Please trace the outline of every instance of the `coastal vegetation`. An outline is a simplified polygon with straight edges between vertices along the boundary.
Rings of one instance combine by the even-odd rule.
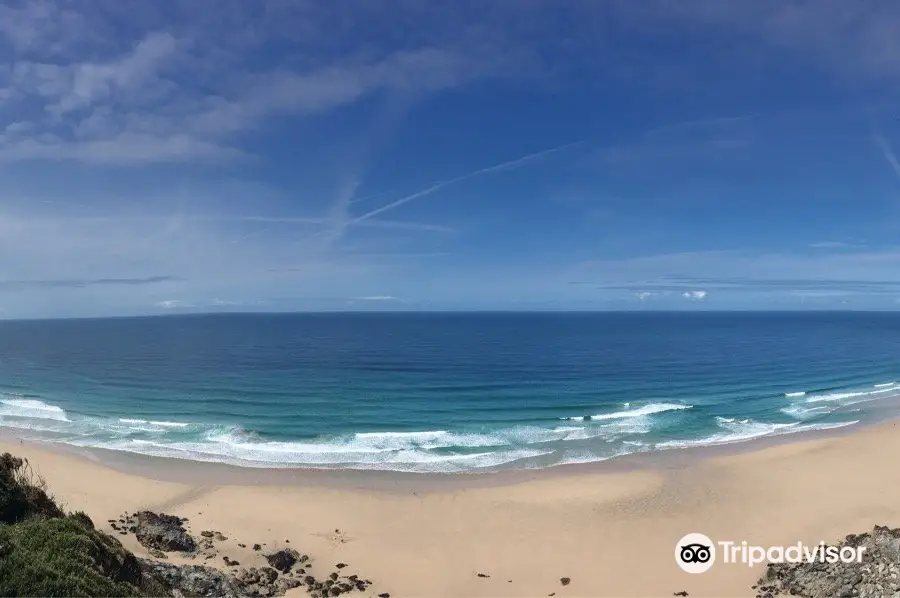
[[[46,482],[33,471],[27,460],[5,453],[0,456],[0,596],[121,597],[139,596],[222,597],[283,595],[289,589],[303,587],[309,595],[319,598],[369,590],[372,582],[345,571],[346,563],[336,563],[334,572],[318,579],[310,570],[312,558],[289,547],[263,555],[261,544],[253,544],[253,551],[266,566],[239,568],[240,562],[218,552],[215,542],[226,538],[222,533],[205,530],[195,539],[184,526],[188,519],[144,510],[109,521],[110,529],[122,535],[132,534],[152,558],[140,558],[123,546],[119,539],[97,528],[89,516],[82,512],[68,512],[49,492]],[[167,563],[167,553],[177,553],[189,559],[223,560],[225,570],[203,565]],[[389,598],[389,593],[380,593],[380,598]]]
[[[125,549],[118,540],[96,529],[90,518],[81,512],[67,514],[48,492],[44,481],[32,471],[27,461],[7,453],[0,455],[0,596],[126,596],[159,595],[161,588],[143,575],[137,558]]]

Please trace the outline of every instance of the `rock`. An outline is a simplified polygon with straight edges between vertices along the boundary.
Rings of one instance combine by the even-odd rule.
[[[390,594],[385,592],[378,595],[378,598],[390,598]]]
[[[216,532],[215,535],[215,540],[220,541],[226,541],[227,537],[220,532]]]
[[[177,565],[147,561],[140,561],[141,567],[144,573],[162,585],[175,595],[181,595],[201,597],[219,597],[236,598],[244,595],[242,589],[226,574],[211,568],[195,565]]]
[[[342,563],[342,562],[336,564],[336,568],[341,569],[342,569],[348,566],[346,563]]]
[[[147,548],[153,548],[164,551],[192,552],[196,550],[196,545],[193,538],[186,532],[179,517],[162,514],[158,514],[148,511],[143,511],[137,514],[136,535],[139,542]]]
[[[571,582],[571,579],[567,577],[561,577],[560,580],[561,585],[566,586]]]
[[[679,592],[675,592],[674,591],[673,596],[687,597],[689,595],[687,591],[680,591]],[[752,589],[756,589],[756,586],[753,586]]]
[[[836,547],[865,548],[861,562],[831,563],[821,561],[778,564],[769,564],[763,576],[756,584],[756,595],[761,598],[773,598],[790,595],[807,597],[822,596],[873,598],[891,595],[900,589],[897,564],[900,548],[900,529],[876,525],[870,533],[847,535]]]
[[[259,544],[254,544],[252,548],[255,551],[260,551],[261,549],[261,545]]]
[[[284,594],[288,590],[302,585],[302,583],[298,580],[290,578],[280,578],[275,582],[274,587],[275,593],[279,595]]]
[[[266,559],[270,566],[284,573],[288,572],[298,560],[300,555],[296,550],[290,549],[283,549],[265,556]]]
[[[480,573],[477,573],[477,577],[482,578],[489,578],[490,576],[490,575],[482,573],[478,572]]]
[[[166,559],[168,558],[166,554],[162,551],[157,549],[151,549],[147,552],[149,552],[150,556],[160,559]]]
[[[240,543],[237,545],[241,548],[246,548],[246,545],[242,543]]]
[[[214,536],[214,532],[207,530],[203,530],[205,531],[201,531],[200,535],[205,538],[211,538]]]

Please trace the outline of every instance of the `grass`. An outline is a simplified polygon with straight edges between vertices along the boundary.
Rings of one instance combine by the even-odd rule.
[[[46,517],[60,517],[65,515],[62,509],[47,491],[45,480],[35,474],[27,460],[5,453],[0,456],[0,523],[16,523],[31,517],[41,516]]]
[[[0,596],[141,596],[142,574],[135,556],[125,550],[117,540],[88,526],[82,518],[74,516],[44,519],[33,519],[15,524],[0,525]]]
[[[82,512],[67,514],[48,492],[45,481],[33,471],[26,460],[6,453],[0,456],[0,596],[137,596],[166,594],[143,575],[137,559],[112,536],[95,529],[90,517]]]

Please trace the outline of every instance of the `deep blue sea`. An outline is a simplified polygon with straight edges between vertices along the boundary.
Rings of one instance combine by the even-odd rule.
[[[624,454],[730,442],[850,425],[881,413],[900,390],[900,313],[536,313],[216,315],[82,320],[0,321],[0,426],[15,428],[19,436],[144,454],[261,467],[349,468],[431,472],[483,471],[603,460]]]

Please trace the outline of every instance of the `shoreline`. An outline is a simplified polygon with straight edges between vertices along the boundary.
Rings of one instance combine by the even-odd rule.
[[[667,469],[682,469],[704,460],[755,452],[766,448],[812,440],[845,436],[873,427],[900,420],[900,414],[889,410],[889,406],[900,407],[900,396],[884,399],[875,399],[853,405],[857,407],[868,403],[879,404],[869,417],[844,426],[770,435],[718,444],[688,446],[631,453],[591,462],[556,464],[539,468],[507,468],[450,472],[415,472],[353,468],[297,466],[286,467],[246,466],[226,463],[157,456],[100,447],[84,447],[38,438],[25,439],[17,433],[19,429],[0,426],[0,444],[22,441],[39,446],[51,452],[86,459],[123,473],[134,473],[142,477],[162,482],[186,483],[202,479],[207,483],[234,485],[253,485],[257,484],[322,485],[334,488],[361,488],[385,491],[437,491],[464,488],[504,486],[541,478]],[[890,412],[878,418],[878,411]]]
[[[0,450],[27,457],[70,510],[85,510],[97,523],[144,508],[190,518],[192,530],[218,529],[230,539],[223,545],[229,557],[254,566],[261,556],[237,544],[264,543],[267,550],[294,546],[326,567],[342,562],[374,581],[372,596],[388,591],[393,597],[473,596],[644,597],[687,591],[690,596],[754,596],[752,587],[762,570],[761,566],[719,565],[701,576],[684,573],[674,564],[673,549],[680,537],[692,532],[765,546],[828,542],[881,525],[900,525],[900,479],[884,471],[880,463],[900,450],[900,422],[888,421],[784,438],[770,437],[733,445],[672,451],[670,458],[581,464],[528,472],[514,471],[491,474],[404,474],[381,472],[256,470],[204,463],[174,464],[171,459],[123,459],[113,466],[97,453],[62,450],[36,442],[0,438]],[[147,553],[131,536],[121,536],[126,547],[143,557]],[[565,576],[572,582],[564,587],[559,580]]]

